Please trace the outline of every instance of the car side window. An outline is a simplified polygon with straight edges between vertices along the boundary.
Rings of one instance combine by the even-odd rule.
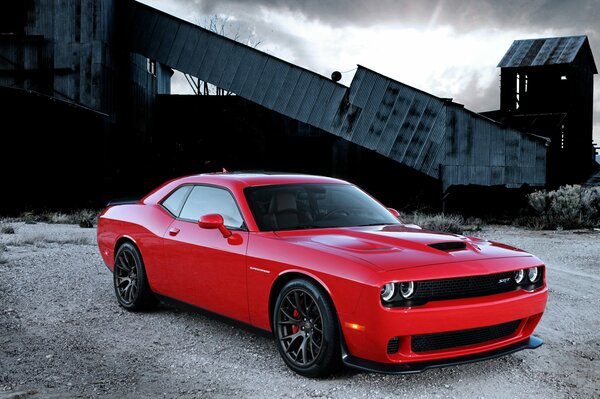
[[[207,186],[195,186],[186,201],[180,214],[180,218],[194,221],[198,221],[200,217],[206,214],[219,214],[223,217],[225,226],[232,228],[241,228],[244,222],[236,203],[230,192],[224,189]]]
[[[184,202],[189,193],[192,188],[190,185],[186,185],[179,188],[169,195],[162,203],[165,208],[176,217],[178,217],[181,210]]]

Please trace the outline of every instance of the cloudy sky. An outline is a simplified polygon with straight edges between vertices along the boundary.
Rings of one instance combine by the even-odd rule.
[[[499,70],[495,67],[514,39],[587,34],[594,54],[600,66],[600,0],[372,0],[142,0],[142,2],[204,27],[215,14],[224,23],[227,36],[238,36],[238,40],[252,44],[259,42],[258,49],[327,76],[334,70],[344,71],[342,82],[349,86],[357,64],[363,65],[395,79],[441,97],[451,97],[476,112],[499,108]],[[600,144],[600,79],[596,75],[594,94],[594,136],[596,143]],[[185,80],[180,77],[174,81],[174,91],[180,93],[190,90]]]

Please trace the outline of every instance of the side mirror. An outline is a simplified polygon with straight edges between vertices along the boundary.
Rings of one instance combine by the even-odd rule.
[[[205,229],[217,229],[220,231],[224,238],[228,238],[232,235],[231,231],[225,227],[223,217],[219,214],[206,214],[201,217],[198,223],[199,227]]]
[[[224,238],[227,238],[228,243],[231,245],[239,245],[243,243],[243,239],[241,235],[237,233],[233,233],[224,225],[224,221],[223,217],[219,214],[209,214],[201,216],[201,217],[198,223],[199,227],[205,229],[218,229],[221,233]]]
[[[387,210],[394,216],[399,219],[400,219],[401,215],[400,214],[396,209],[392,208],[389,208],[388,206]]]

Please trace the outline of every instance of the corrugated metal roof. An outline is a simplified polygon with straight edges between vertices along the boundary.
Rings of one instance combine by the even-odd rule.
[[[383,155],[434,178],[441,179],[444,187],[467,184],[519,186],[523,184],[540,185],[545,184],[545,163],[536,161],[535,157],[540,156],[545,160],[545,140],[507,128],[453,103],[389,78],[359,65],[350,87],[346,87],[320,75],[136,2],[131,2],[129,22],[135,26],[129,39],[132,50],[181,71],[218,86],[239,96],[299,121],[304,122]],[[526,56],[529,50],[516,48],[513,52]]]
[[[514,68],[518,67],[566,64],[572,63],[583,48],[590,50],[587,36],[570,36],[566,37],[561,37],[521,40],[515,40],[500,62],[497,66],[503,68]],[[593,68],[597,74],[595,64]]]

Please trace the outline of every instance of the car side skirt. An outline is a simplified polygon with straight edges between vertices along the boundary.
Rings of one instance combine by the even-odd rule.
[[[203,315],[209,318],[255,334],[261,336],[269,338],[273,338],[273,333],[270,331],[218,313],[175,299],[159,294],[153,293],[154,296],[161,302],[187,312]]]
[[[342,359],[344,364],[348,367],[368,372],[374,372],[386,374],[416,374],[432,368],[439,368],[477,362],[497,358],[526,349],[535,349],[539,347],[543,344],[543,340],[535,336],[531,336],[524,340],[492,351],[465,356],[459,357],[428,361],[390,364],[386,363],[381,363],[354,357],[348,353],[346,346],[342,340]]]

